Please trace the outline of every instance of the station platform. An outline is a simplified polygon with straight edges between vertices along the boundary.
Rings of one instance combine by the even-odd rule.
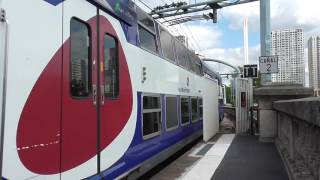
[[[242,135],[236,136],[231,145],[223,160],[218,167],[215,172],[212,178],[214,180],[275,180],[289,180],[286,170],[278,151],[273,143],[263,143],[259,142],[258,136]]]
[[[256,180],[289,180],[287,173],[280,156],[274,144],[272,143],[260,143],[257,136],[228,134],[217,134],[216,136],[206,143],[200,142],[188,151],[154,175],[147,179],[160,180],[170,180],[174,179],[189,180]]]

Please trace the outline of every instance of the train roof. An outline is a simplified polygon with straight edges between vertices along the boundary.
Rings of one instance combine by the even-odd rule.
[[[141,15],[142,15],[151,19],[161,27],[161,28],[166,29],[163,25],[161,25],[155,21],[153,17],[151,16],[141,8],[135,4],[132,0],[87,0],[90,2],[100,7],[118,19],[119,19],[131,26],[136,25],[141,17]],[[210,78],[218,80],[219,84],[221,84],[221,78],[218,72],[214,71],[208,64],[201,60],[200,59],[195,53],[188,48],[167,30],[166,30],[171,36],[175,38],[177,44],[178,42],[179,46],[183,45],[182,46],[186,49],[187,49],[186,53],[191,54],[196,57],[193,61],[197,61],[197,63],[201,64],[203,73],[210,77]]]

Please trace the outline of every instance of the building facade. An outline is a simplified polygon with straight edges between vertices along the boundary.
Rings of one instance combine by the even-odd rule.
[[[318,36],[312,36],[314,37],[310,37],[308,41],[308,55],[309,73],[309,83],[310,87],[314,89],[314,92],[316,96],[319,96],[320,94],[320,37]]]
[[[304,34],[302,29],[295,29],[293,30],[288,30],[272,31],[271,36],[272,43],[271,44],[272,48],[271,49],[272,55],[278,55],[279,58],[278,65],[279,70],[277,74],[272,74],[272,82],[279,84],[294,84],[305,85],[305,76],[304,53]]]

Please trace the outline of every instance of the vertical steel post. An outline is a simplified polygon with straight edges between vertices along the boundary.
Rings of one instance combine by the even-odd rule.
[[[253,113],[254,111],[252,105],[250,108],[250,134],[253,135],[254,135],[254,120]]]
[[[6,13],[4,9],[2,9],[2,4],[1,0],[0,1],[0,177],[2,177],[3,156],[3,155],[4,132],[5,114],[6,99],[7,69],[7,62],[8,54],[7,56],[8,48],[8,26],[6,18]]]
[[[247,65],[249,64],[249,53],[248,48],[249,50],[248,46],[249,48],[248,41],[248,19],[246,16],[243,21],[243,39],[244,43],[243,41],[244,45],[243,43],[244,49],[244,64]]]
[[[260,34],[261,52],[261,56],[267,56],[271,55],[271,37],[270,18],[270,0],[260,0]],[[263,85],[267,85],[271,83],[271,74],[261,74],[261,84]]]

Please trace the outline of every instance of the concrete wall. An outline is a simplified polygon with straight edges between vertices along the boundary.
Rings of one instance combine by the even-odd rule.
[[[273,108],[273,102],[280,100],[284,100],[309,97],[313,95],[312,89],[294,85],[280,85],[276,86],[271,86],[258,88],[254,89],[254,98],[258,102],[259,106],[259,121],[260,137],[260,141],[273,141],[277,135],[277,123],[276,116],[277,116],[276,112]]]
[[[320,115],[320,98],[304,98],[306,99],[289,100],[277,101],[273,103],[273,107],[277,113],[277,133],[276,144],[281,154],[288,169],[290,175],[292,180],[309,179],[320,179]]]

